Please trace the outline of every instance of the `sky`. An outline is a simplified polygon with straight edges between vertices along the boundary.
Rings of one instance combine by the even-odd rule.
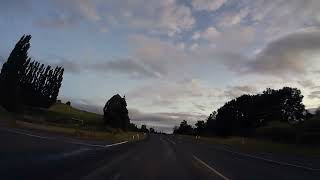
[[[33,59],[46,64],[63,66],[66,70],[59,97],[63,101],[71,101],[72,105],[87,110],[102,113],[102,109],[107,100],[117,93],[126,97],[131,121],[139,125],[144,124],[157,130],[169,132],[184,119],[193,124],[198,120],[205,120],[212,111],[216,110],[226,102],[243,94],[253,94],[261,92],[268,87],[277,89],[287,86],[299,88],[304,96],[303,102],[307,108],[317,108],[320,104],[320,0],[144,0],[0,0],[0,31],[1,35],[0,54],[1,63],[5,61],[18,39],[24,34],[32,34],[30,55]]]

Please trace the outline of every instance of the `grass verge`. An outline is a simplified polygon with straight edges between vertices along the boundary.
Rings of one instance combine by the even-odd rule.
[[[214,137],[200,137],[200,141],[204,141],[204,142],[221,144],[230,146],[235,148],[241,150],[249,152],[251,151],[265,153],[275,153],[280,154],[295,155],[307,157],[320,157],[320,146],[318,145],[304,145],[276,143],[268,140],[262,139],[249,138],[235,137],[224,138]],[[184,136],[189,138],[196,139],[194,136]]]
[[[7,127],[19,128],[24,129],[33,130],[55,134],[86,140],[105,141],[109,141],[114,143],[116,142],[125,141],[129,141],[131,142],[145,139],[146,137],[147,136],[143,133],[133,132],[125,132],[121,131],[115,132],[117,131],[111,132],[102,131],[90,130],[86,130],[79,128],[74,128],[57,126],[45,124],[39,124],[22,121],[16,120],[8,120],[4,121],[2,119],[0,125]],[[136,137],[139,136],[139,139]]]
[[[51,107],[47,110],[39,109],[34,109],[22,115],[15,115],[10,113],[5,110],[0,106],[0,126],[17,128],[33,130],[45,132],[77,138],[87,140],[108,141],[112,142],[129,141],[135,141],[144,139],[147,136],[143,133],[135,132],[126,132],[118,129],[104,128],[102,115],[85,111],[83,111],[61,103],[57,103]],[[83,120],[84,121],[83,125],[75,121],[70,121],[75,118]],[[139,135],[139,139],[137,138]]]

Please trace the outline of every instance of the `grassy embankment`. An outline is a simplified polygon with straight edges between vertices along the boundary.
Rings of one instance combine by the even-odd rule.
[[[204,141],[210,143],[214,143],[227,145],[235,148],[241,150],[250,152],[250,151],[266,153],[270,153],[285,154],[302,156],[309,157],[320,157],[320,119],[314,118],[303,124],[302,128],[303,130],[301,141],[297,144],[295,140],[296,136],[296,130],[288,125],[283,123],[273,123],[266,127],[260,128],[256,130],[257,137],[246,138],[238,137],[230,137],[226,138],[216,137],[200,137],[199,141]],[[188,136],[189,138],[196,139],[194,136]]]
[[[74,137],[82,139],[97,140],[106,140],[114,142],[125,141],[125,140],[132,141],[137,141],[137,134],[139,134],[140,139],[144,139],[145,137],[144,133],[130,132],[125,132],[121,130],[117,129],[107,128],[103,125],[103,119],[102,115],[81,110],[72,107],[62,103],[58,103],[47,109],[37,109],[27,110],[21,115],[13,115],[9,113],[2,108],[0,108],[0,125],[8,127],[13,127],[33,130],[42,131],[62,135]],[[135,137],[133,140],[133,135]]]

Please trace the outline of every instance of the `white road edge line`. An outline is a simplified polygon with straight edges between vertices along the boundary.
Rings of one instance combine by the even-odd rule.
[[[123,141],[121,142],[107,145],[104,146],[105,148],[119,145],[124,144],[129,142],[127,141]]]
[[[12,130],[8,129],[3,129],[3,130],[13,133],[24,135],[37,138],[43,139],[54,140],[55,138],[46,137],[44,136],[40,136],[36,135],[23,132],[19,131]]]
[[[106,148],[114,146],[119,145],[126,143],[128,143],[128,141],[123,141],[118,143],[103,145],[93,144],[77,142],[72,141],[68,141],[62,140],[62,142],[73,144],[82,145],[92,147],[97,147]],[[40,136],[27,133],[19,131],[7,129],[3,129],[6,131],[14,133],[28,136],[42,139],[55,140],[57,140],[57,138],[53,138],[44,136]]]
[[[223,179],[226,180],[230,180],[230,179],[226,177],[222,174],[207,164],[198,158],[194,155],[193,154],[193,158],[203,165],[207,168],[212,171]]]
[[[280,164],[278,165],[288,166],[304,169],[314,171],[320,171],[320,169],[318,169],[310,167],[299,165],[289,163],[280,161],[277,161],[269,159],[264,158],[257,156],[252,155],[244,153],[237,152],[225,149],[226,148],[222,148],[212,147],[215,149],[221,150],[235,154],[242,156],[249,157],[253,159],[256,159],[265,161],[271,163]]]

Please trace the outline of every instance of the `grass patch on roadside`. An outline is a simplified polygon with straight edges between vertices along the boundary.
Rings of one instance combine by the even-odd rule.
[[[147,136],[145,134],[136,132],[124,132],[119,130],[119,131],[110,132],[102,131],[90,130],[86,130],[78,128],[73,128],[65,127],[50,125],[39,124],[21,121],[16,120],[15,122],[10,124],[9,127],[21,128],[24,129],[35,130],[44,132],[48,132],[54,134],[77,138],[85,140],[109,141],[113,142],[128,141],[136,141],[138,140],[137,135],[139,136],[139,140],[143,140]]]
[[[251,152],[249,151],[268,153],[276,153],[281,154],[296,155],[308,157],[320,157],[320,146],[316,145],[302,145],[290,144],[276,143],[268,140],[262,139],[251,138],[231,137],[227,138],[213,137],[200,137],[200,141],[204,141],[210,143],[214,143],[226,145],[246,151]],[[189,138],[196,139],[194,136],[186,136]]]
[[[103,118],[103,116],[102,115],[86,111],[81,110],[74,108],[71,106],[61,103],[56,103],[49,108],[49,111],[55,113],[59,114],[65,117],[73,118],[83,120],[85,124],[86,123],[101,123]]]
[[[103,122],[103,116],[99,114],[89,112],[77,109],[65,104],[58,103],[47,109],[30,109],[23,114],[15,115],[8,112],[0,106],[0,125],[7,127],[20,128],[24,129],[35,130],[72,137],[88,140],[109,141],[113,142],[128,141],[138,141],[137,135],[139,136],[139,140],[143,139],[147,136],[143,133],[135,132],[126,132],[119,129],[106,128]],[[77,121],[72,120],[75,119],[83,120],[83,124],[81,124]]]

